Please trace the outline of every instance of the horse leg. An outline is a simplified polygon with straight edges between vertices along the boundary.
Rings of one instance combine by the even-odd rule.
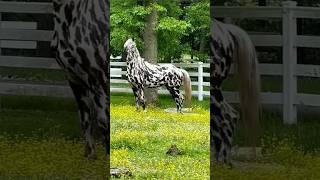
[[[144,111],[146,111],[146,102],[144,94],[143,88],[139,88],[138,90],[138,94],[139,100],[141,104]]]
[[[136,111],[139,111],[140,105],[139,90],[138,88],[133,86],[132,88],[134,96],[135,96],[136,107]]]
[[[230,119],[225,117],[226,113],[223,109],[224,98],[222,94],[221,88],[221,84],[225,77],[221,75],[217,67],[214,72],[211,69],[211,88],[210,92],[211,96],[210,107],[211,116],[210,125],[211,129],[210,133],[211,137],[210,144],[211,149],[210,149],[212,156],[211,163],[215,162],[219,163],[223,162],[227,164],[231,165],[231,151],[234,127],[234,124],[230,120]]]
[[[105,145],[107,157],[106,156],[108,164],[109,162],[110,148],[108,148],[108,147],[110,143],[110,139],[108,135],[108,133],[110,130],[109,126],[108,119],[110,119],[109,109],[106,103],[107,95],[104,93],[100,94],[102,95],[95,95],[95,99],[96,101],[95,106],[97,118],[96,123],[97,121],[97,127],[99,128],[101,135],[103,144]]]
[[[225,161],[227,156],[229,156],[228,154],[231,150],[229,152],[228,148],[230,147],[225,129],[226,128],[223,128],[226,124],[221,107],[221,102],[222,94],[220,89],[214,88],[213,87],[211,94],[211,101],[210,112],[214,115],[211,115],[211,136],[212,136],[210,144],[211,150],[213,153],[214,160],[212,161],[216,161],[218,163]]]
[[[75,97],[78,106],[80,118],[80,123],[84,134],[85,142],[85,151],[84,156],[88,158],[89,159],[94,159],[96,158],[96,154],[94,138],[93,131],[93,126],[92,111],[92,104],[90,101],[89,93],[80,83],[74,82],[73,82],[69,80],[69,83]]]
[[[172,96],[173,99],[175,103],[177,108],[177,112],[183,113],[182,112],[182,108],[183,98],[184,100],[183,96],[180,95],[179,87],[172,87],[166,86],[166,87]]]
[[[224,163],[228,164],[231,166],[232,166],[231,161],[231,151],[233,138],[235,131],[235,127],[236,123],[240,117],[238,112],[227,103],[228,102],[223,101],[222,104],[222,111],[225,119],[223,127],[224,127],[223,130],[225,134],[228,134],[228,143],[226,149],[227,153],[226,154],[226,158],[224,159]]]
[[[175,92],[175,99],[177,106],[177,112],[181,112],[179,113],[183,114],[182,111],[183,103],[184,99],[183,95],[180,94],[180,91],[178,87],[176,87],[174,88]]]

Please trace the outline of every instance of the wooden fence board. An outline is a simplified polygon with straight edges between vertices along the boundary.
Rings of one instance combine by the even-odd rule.
[[[19,21],[1,21],[1,26],[0,28],[7,29],[23,29],[28,30],[26,29],[32,30],[37,29],[37,22],[33,22]]]
[[[320,65],[306,65],[298,64],[296,67],[296,73],[294,73],[298,76],[309,77],[315,77],[320,78]]]
[[[61,69],[53,58],[34,57],[33,57],[5,56],[0,56],[0,66],[3,67],[9,67],[24,68],[28,68],[47,69]]]
[[[30,30],[12,29],[2,29],[0,32],[0,39],[3,40],[16,40],[35,41],[46,41],[50,42],[52,38],[52,31],[46,30]]]
[[[52,85],[34,84],[20,83],[16,83],[0,82],[0,94],[7,95],[21,95],[36,96],[40,96],[61,97],[73,97],[71,89],[68,86],[64,85],[55,85],[57,84]]]
[[[17,41],[13,40],[15,41],[9,40],[11,41],[5,40],[0,40],[0,48],[4,48],[21,49],[36,49],[37,47],[37,42],[33,41]]]
[[[320,48],[320,37],[318,36],[297,36],[295,44],[297,47],[301,47],[314,48]]]
[[[47,14],[52,13],[53,9],[51,3],[46,3],[28,2],[16,2],[0,1],[0,12],[13,13],[32,13],[39,14],[37,13],[43,14]]]

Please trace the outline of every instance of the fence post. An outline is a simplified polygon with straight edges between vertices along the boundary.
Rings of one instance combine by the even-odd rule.
[[[198,99],[199,101],[203,101],[203,62],[198,62]]]
[[[297,123],[297,109],[295,103],[296,98],[297,94],[297,79],[295,75],[295,69],[297,62],[297,47],[295,46],[295,42],[297,35],[297,26],[296,19],[291,8],[296,7],[297,2],[292,1],[283,2],[282,27],[283,26],[282,32],[283,52],[283,93],[282,91],[283,99],[283,120],[285,124],[293,124]]]

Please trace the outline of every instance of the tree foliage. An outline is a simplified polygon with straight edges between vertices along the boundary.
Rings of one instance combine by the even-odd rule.
[[[208,50],[209,39],[210,25],[209,27],[210,21],[210,16],[209,1],[200,1],[202,2],[195,3],[191,6],[186,9],[186,20],[191,24],[192,28],[190,34],[189,32],[189,36],[188,40],[190,44],[190,54],[197,56],[201,61],[205,61],[208,59],[208,55],[209,49]]]
[[[163,62],[167,62],[173,60],[179,60],[184,53],[188,53],[193,49],[189,40],[191,36],[202,36],[209,33],[209,1],[207,0],[200,1],[199,3],[191,3],[191,7],[184,9],[180,7],[181,0],[160,0],[147,6],[139,5],[138,0],[116,0],[111,2],[111,49],[112,55],[121,55],[123,44],[126,40],[126,39],[134,37],[138,45],[139,49],[143,50],[144,44],[142,39],[145,26],[146,18],[153,10],[156,10],[158,14],[158,20],[155,31],[156,31],[158,40],[158,59]],[[195,37],[195,39],[200,39],[203,37]]]

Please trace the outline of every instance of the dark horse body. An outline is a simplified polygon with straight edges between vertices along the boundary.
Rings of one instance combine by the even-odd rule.
[[[53,0],[54,31],[53,39],[51,45],[55,53],[57,62],[66,73],[76,101],[78,105],[81,126],[85,137],[85,156],[90,159],[96,159],[95,135],[99,134],[99,139],[102,139],[106,148],[107,162],[109,162],[109,158],[110,150],[109,146],[110,142],[109,135],[109,83],[109,42],[109,1],[87,0]]]
[[[190,104],[192,94],[191,93],[191,82],[190,78],[188,74],[185,70],[177,68],[173,65],[161,65],[151,64],[141,58],[138,50],[135,43],[132,39],[128,39],[124,45],[124,50],[123,59],[125,59],[127,63],[127,71],[126,75],[128,80],[132,87],[136,100],[136,106],[138,111],[140,104],[145,110],[145,106],[144,88],[156,88],[162,86],[166,86],[166,87],[172,96],[176,104],[178,113],[182,111],[182,104],[184,99],[179,90],[180,86],[183,85],[185,90],[185,94],[187,98],[188,103]]]

